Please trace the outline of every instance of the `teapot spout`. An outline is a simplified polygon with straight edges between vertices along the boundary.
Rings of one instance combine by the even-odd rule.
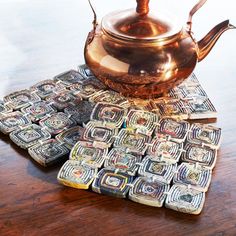
[[[199,47],[198,56],[198,60],[199,62],[203,60],[209,53],[222,34],[226,31],[230,29],[236,29],[236,27],[230,24],[229,21],[230,20],[227,20],[223,22],[214,27],[203,39],[198,42],[198,49]]]

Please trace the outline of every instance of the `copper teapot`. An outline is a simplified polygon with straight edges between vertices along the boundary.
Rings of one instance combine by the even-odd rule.
[[[86,41],[84,54],[86,62],[96,77],[112,89],[126,96],[145,98],[149,98],[159,96],[188,78],[193,71],[197,63],[204,59],[211,50],[219,38],[226,30],[235,28],[228,20],[221,23],[216,26],[200,41],[196,41],[192,29],[192,18],[195,13],[208,0],[201,0],[194,6],[189,15],[189,18],[185,27],[179,28],[170,20],[164,15],[158,15],[149,10],[149,0],[137,0],[137,8],[113,12],[107,15],[102,19],[101,24],[97,24],[97,17],[93,7],[90,1],[89,2],[94,14],[93,30],[89,34]]]

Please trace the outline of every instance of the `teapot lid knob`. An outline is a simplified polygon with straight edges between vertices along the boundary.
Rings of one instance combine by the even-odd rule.
[[[137,1],[137,5],[136,12],[141,15],[147,15],[149,12],[149,0],[135,0]]]
[[[149,4],[150,0],[136,0],[137,5],[136,9],[130,9],[113,12],[103,17],[101,25],[104,33],[114,38],[126,41],[152,42],[159,43],[163,46],[165,44],[175,41],[178,36],[179,38],[181,31],[182,33],[182,28],[175,24],[177,20],[172,20],[167,17],[159,13],[157,14],[149,8]]]

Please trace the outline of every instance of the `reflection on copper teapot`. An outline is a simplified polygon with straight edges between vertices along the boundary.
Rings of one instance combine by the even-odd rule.
[[[198,62],[202,61],[209,53],[219,38],[226,30],[236,28],[227,20],[215,26],[201,41],[196,41],[192,29],[192,18],[199,8],[202,7],[207,0],[200,0],[191,11],[186,26],[180,28],[176,25],[174,20],[170,20],[166,15],[157,14],[149,9],[149,0],[137,0],[137,8],[113,12],[103,17],[101,24],[97,24],[97,16],[95,11],[89,0],[89,2],[94,14],[93,30],[89,34],[85,46],[85,61],[97,78],[104,82],[110,88],[126,96],[145,98],[159,96],[166,92],[173,87],[177,85],[190,76]]]

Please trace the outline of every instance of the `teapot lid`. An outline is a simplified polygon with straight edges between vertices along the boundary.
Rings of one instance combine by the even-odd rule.
[[[123,11],[114,12],[109,14],[103,18],[102,23],[102,28],[104,32],[114,37],[125,40],[138,41],[146,41],[161,42],[164,44],[173,40],[177,38],[176,37],[181,30],[182,29],[177,27],[172,23],[176,20],[171,20],[164,15],[160,15],[158,16],[150,11],[148,5],[150,0],[137,0],[137,6],[136,10],[130,9]]]

